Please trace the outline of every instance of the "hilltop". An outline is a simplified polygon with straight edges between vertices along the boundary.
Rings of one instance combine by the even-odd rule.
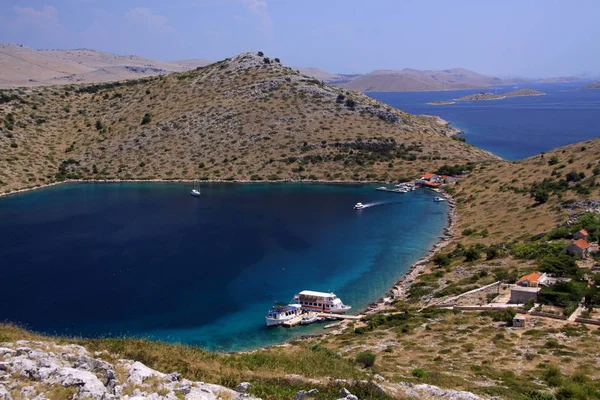
[[[0,120],[4,120],[0,137],[0,184],[5,191],[46,184],[66,179],[193,179],[198,171],[202,179],[245,180],[316,179],[323,180],[384,180],[414,177],[421,168],[434,168],[447,162],[483,161],[497,158],[451,137],[458,132],[438,117],[416,116],[394,109],[363,94],[329,86],[319,81],[302,75],[272,59],[253,53],[244,53],[233,58],[187,72],[123,82],[81,86],[76,85],[8,90],[1,92]]]
[[[520,83],[524,80],[516,79],[503,79],[494,77],[490,77],[471,71],[459,68],[439,71],[408,69],[404,69],[400,71],[386,70],[375,71],[364,75],[359,76],[342,85],[345,88],[367,92],[435,91],[444,90],[481,88],[499,85]]]
[[[73,83],[86,83],[116,81],[189,70],[210,63],[204,60],[187,60],[171,62],[164,62],[133,55],[124,56],[88,49],[62,50],[38,50],[16,44],[0,44],[0,88],[24,86],[55,85]]]
[[[587,84],[582,87],[584,89],[600,89],[600,81],[594,81],[594,82]]]

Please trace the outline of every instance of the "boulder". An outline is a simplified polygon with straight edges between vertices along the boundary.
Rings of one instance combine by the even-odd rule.
[[[244,393],[248,392],[252,385],[248,382],[242,382],[236,387],[236,391],[240,393]]]
[[[0,384],[0,400],[12,400],[12,398],[10,394],[4,385]]]
[[[128,382],[140,385],[147,379],[154,376],[159,378],[164,379],[166,375],[150,368],[141,363],[136,361],[131,365],[129,369]]]
[[[302,390],[296,393],[292,398],[292,400],[298,400],[311,399],[315,398],[318,393],[318,389],[312,389],[308,391],[306,391]]]

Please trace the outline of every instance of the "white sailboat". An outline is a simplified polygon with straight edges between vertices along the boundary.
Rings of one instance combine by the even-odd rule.
[[[192,195],[190,196],[198,197],[201,195],[200,188],[198,182],[198,173],[194,182],[194,186],[190,194]]]

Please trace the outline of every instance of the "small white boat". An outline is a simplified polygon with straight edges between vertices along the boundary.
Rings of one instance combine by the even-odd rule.
[[[303,317],[301,321],[301,325],[306,325],[311,324],[315,322],[319,322],[323,320],[322,318],[318,317],[316,313],[309,313],[304,316]]]
[[[366,206],[363,204],[359,202],[360,203],[356,203],[354,207],[355,210],[360,210],[365,208]]]
[[[435,197],[434,200],[434,202],[442,202],[446,201],[446,199],[442,197]]]
[[[385,191],[390,190],[387,187],[383,186],[379,187],[378,187],[374,190]]]
[[[192,197],[199,197],[201,194],[200,189],[198,185],[198,175],[197,173],[196,180],[194,180],[194,186],[190,193]]]
[[[287,305],[277,305],[273,306],[271,310],[270,309],[265,317],[266,322],[266,326],[278,326],[283,325],[284,322],[291,320],[298,317],[302,314],[302,310],[300,305],[296,304],[289,304]]]
[[[351,306],[342,304],[344,303],[333,293],[328,293],[305,290],[296,295],[293,300],[292,303],[299,305],[304,310],[325,313],[331,313],[342,314],[350,310]]]

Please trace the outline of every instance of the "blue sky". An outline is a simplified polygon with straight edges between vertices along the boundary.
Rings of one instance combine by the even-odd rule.
[[[32,0],[1,0],[0,5],[0,42],[19,43],[36,48],[89,48],[123,54],[134,54],[162,60],[201,58],[216,61],[247,50],[261,50],[273,57],[279,57],[286,65],[314,67],[341,73],[362,73],[377,69],[441,69],[461,67],[492,75],[538,77],[576,74],[587,71],[600,74],[600,0],[501,0],[369,0]]]

